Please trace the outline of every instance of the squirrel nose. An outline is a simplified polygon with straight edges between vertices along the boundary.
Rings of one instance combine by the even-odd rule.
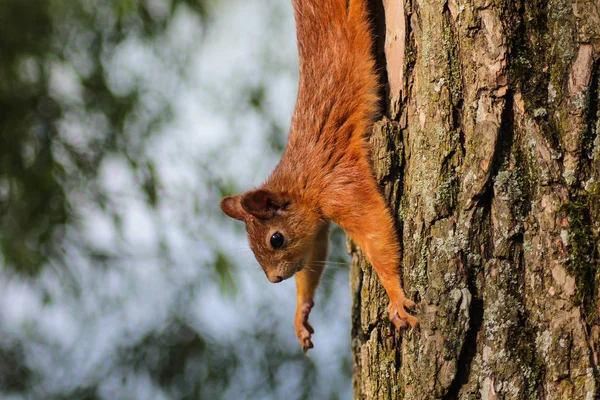
[[[282,281],[284,279],[280,276],[277,276],[273,277],[269,280],[273,283],[278,283]]]

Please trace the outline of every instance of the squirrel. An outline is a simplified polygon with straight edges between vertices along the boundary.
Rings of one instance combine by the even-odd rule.
[[[414,302],[405,297],[400,280],[400,246],[392,217],[371,170],[368,136],[379,110],[378,80],[371,48],[372,43],[367,0],[319,0],[292,0],[296,24],[299,59],[299,80],[298,95],[286,147],[279,163],[263,185],[245,193],[224,198],[220,205],[223,212],[230,217],[245,222],[250,247],[269,280],[274,284],[295,275],[297,290],[297,308],[294,322],[297,336],[305,353],[314,346],[311,340],[314,331],[308,320],[317,287],[327,258],[330,221],[336,223],[359,245],[377,273],[390,299],[388,310],[390,318],[399,331],[418,324],[417,319],[405,310],[414,306]]]

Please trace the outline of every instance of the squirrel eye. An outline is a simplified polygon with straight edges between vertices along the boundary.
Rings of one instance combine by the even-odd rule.
[[[280,232],[276,232],[271,236],[270,241],[271,246],[275,249],[278,249],[282,247],[284,242],[284,237]]]

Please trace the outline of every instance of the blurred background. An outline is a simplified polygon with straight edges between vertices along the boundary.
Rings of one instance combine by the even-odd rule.
[[[343,232],[333,231],[331,265],[326,270],[311,319],[316,332],[310,358],[303,354],[294,333],[295,281],[269,284],[247,244],[243,225],[220,214],[219,198],[259,185],[275,166],[283,150],[294,105],[298,75],[293,17],[290,0],[1,0],[0,15],[0,399],[351,399],[350,290]]]

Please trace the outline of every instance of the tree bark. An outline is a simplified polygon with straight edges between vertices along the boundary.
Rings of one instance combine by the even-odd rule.
[[[357,247],[352,247],[351,279],[353,296],[352,343],[355,399],[600,399],[598,283],[600,270],[600,2],[594,0],[373,0],[373,13],[378,35],[377,48],[386,89],[384,117],[375,124],[372,138],[374,170],[397,221],[403,250],[402,274],[407,295],[416,301],[420,328],[398,335],[386,317],[387,298],[374,272]]]

